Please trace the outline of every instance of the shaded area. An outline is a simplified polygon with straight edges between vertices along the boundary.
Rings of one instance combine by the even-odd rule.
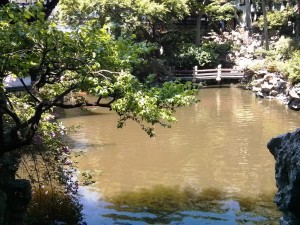
[[[44,189],[42,193],[34,192],[33,194],[33,198],[29,207],[29,218],[27,222],[28,225],[46,225],[53,224],[76,225],[84,225],[82,214],[81,215],[82,206],[75,197],[69,194],[60,192],[53,192],[48,189]]]

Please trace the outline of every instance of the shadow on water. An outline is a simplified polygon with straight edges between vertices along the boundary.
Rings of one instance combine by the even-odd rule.
[[[48,225],[52,224],[75,225],[84,225],[83,217],[81,212],[82,210],[82,206],[74,196],[55,190],[51,190],[51,188],[46,188],[41,192],[33,192],[33,197],[30,205],[28,211],[28,218],[26,222],[27,225]]]
[[[200,193],[188,188],[181,191],[178,187],[170,187],[158,185],[150,189],[141,189],[136,192],[124,192],[110,199],[104,205],[105,213],[101,216],[111,220],[111,223],[106,220],[106,224],[186,224],[190,225],[197,224],[264,224],[266,225],[277,224],[280,216],[273,201],[274,194],[262,195],[255,197],[248,197],[228,196],[226,193],[214,188],[204,189]]]

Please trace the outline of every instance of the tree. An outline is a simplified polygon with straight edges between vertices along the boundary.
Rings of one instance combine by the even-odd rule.
[[[268,29],[268,23],[267,18],[266,7],[265,0],[262,0],[262,4],[263,20],[263,34],[265,34],[261,36],[264,36],[265,42],[265,47],[268,52],[269,48],[269,44]],[[263,42],[263,37],[262,40]]]
[[[91,21],[80,27],[68,32],[59,30],[54,22],[45,19],[46,14],[41,2],[31,7],[21,8],[15,4],[8,4],[0,9],[0,92],[1,96],[0,107],[0,155],[3,156],[20,150],[22,146],[28,146],[37,141],[46,141],[52,139],[53,132],[60,132],[59,126],[52,125],[51,112],[56,107],[69,108],[89,106],[108,107],[119,115],[118,127],[122,127],[128,119],[136,121],[150,136],[154,136],[153,127],[156,124],[169,127],[171,122],[176,120],[172,115],[177,107],[189,105],[196,101],[193,90],[190,84],[182,84],[174,82],[167,82],[158,86],[152,86],[153,75],[148,78],[146,83],[140,83],[131,73],[133,65],[143,63],[143,56],[154,50],[153,45],[143,42],[136,42],[134,37],[121,37],[114,39],[108,32],[108,26],[101,27],[97,22]],[[12,79],[18,79],[24,84],[24,94],[17,96],[13,93],[8,93],[4,82]],[[79,91],[95,95],[98,100],[94,102],[88,102],[84,97],[77,95]],[[5,169],[2,164],[0,170],[2,181],[13,180],[15,171],[7,176],[2,175]],[[23,79],[31,76],[32,84],[31,89],[25,85]],[[18,159],[19,155],[11,155],[14,159]],[[0,191],[4,187],[0,184]],[[76,96],[70,99],[71,95]]]
[[[297,0],[297,7],[296,22],[296,39],[298,39],[299,41],[300,37],[300,0]]]
[[[114,40],[107,32],[105,28],[91,25],[82,27],[78,30],[71,32],[63,32],[58,30],[52,22],[42,20],[43,14],[35,14],[36,6],[17,14],[12,14],[15,7],[6,7],[4,11],[7,21],[2,23],[1,30],[1,79],[12,76],[22,80],[25,76],[30,76],[34,82],[32,91],[27,90],[33,112],[27,118],[22,120],[19,115],[15,112],[8,95],[5,96],[6,102],[0,107],[10,119],[13,125],[5,134],[6,138],[1,139],[3,145],[2,152],[9,151],[26,144],[31,141],[43,114],[56,106],[68,108],[89,105],[103,106],[108,107],[120,114],[121,123],[129,118],[142,122],[166,124],[158,121],[162,119],[172,120],[171,113],[176,106],[182,106],[190,103],[192,99],[190,90],[182,90],[182,85],[171,83],[165,84],[162,89],[155,87],[147,89],[141,84],[129,73],[132,65],[143,61],[139,57],[149,51],[150,47],[144,42],[139,44],[130,39],[122,39]],[[99,100],[95,103],[88,103],[82,99],[77,99],[76,104],[66,105],[60,102],[66,95],[77,91],[86,91],[98,96]],[[26,19],[30,16],[41,17],[37,22],[27,24]],[[100,103],[101,98],[110,97],[111,101],[105,104]],[[146,106],[152,107],[151,117],[144,111]],[[184,94],[178,100],[173,99],[174,94]],[[145,105],[141,106],[138,100],[143,100]],[[14,37],[14,41],[9,41],[10,37]],[[4,92],[4,87],[2,87],[2,95]],[[124,72],[112,72],[122,70]]]
[[[225,2],[221,0],[213,0],[205,7],[205,11],[209,18],[215,23],[226,22],[235,18],[237,9],[236,8],[233,4],[229,2]]]
[[[190,5],[191,13],[195,12],[197,16],[196,28],[196,32],[195,45],[199,46],[201,41],[201,22],[203,14],[205,14],[205,7],[209,2],[209,0],[200,1],[196,0],[191,0],[190,3]]]
[[[188,9],[187,0],[160,0],[156,1],[150,0],[109,0],[111,1],[105,0],[79,1],[75,0],[62,0],[60,4],[61,12],[61,18],[70,24],[83,23],[88,19],[97,19],[102,25],[107,24],[110,26],[110,30],[117,38],[122,34],[135,34],[139,38],[153,42],[159,41],[159,36],[162,35],[168,26],[173,26],[175,21],[188,13]]]
[[[43,12],[45,13],[45,17],[48,18],[54,9],[57,5],[59,1],[60,0],[48,0],[44,2],[43,3]],[[17,0],[13,1],[5,0],[0,0],[0,7],[8,4],[11,2],[18,2]],[[23,1],[22,3],[24,3]]]

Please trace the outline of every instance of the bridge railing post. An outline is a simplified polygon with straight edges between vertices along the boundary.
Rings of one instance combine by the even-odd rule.
[[[216,80],[219,84],[221,80],[221,75],[222,77],[221,72],[221,65],[222,64],[218,65],[217,70],[217,75]]]
[[[196,82],[197,74],[198,66],[194,66],[193,69],[193,77],[192,81],[195,82]]]

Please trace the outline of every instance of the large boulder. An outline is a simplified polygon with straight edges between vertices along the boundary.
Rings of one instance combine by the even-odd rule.
[[[300,225],[300,129],[297,129],[295,132],[287,133],[279,136],[270,140],[267,146],[269,150],[274,157],[276,161],[275,168],[276,173],[275,174],[276,184],[278,191],[275,197],[275,202],[278,206],[279,210],[283,212],[283,216],[280,219],[280,225]]]

